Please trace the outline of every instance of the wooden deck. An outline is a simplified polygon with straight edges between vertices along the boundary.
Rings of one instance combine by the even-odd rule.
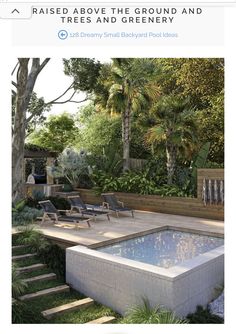
[[[52,239],[63,247],[67,247],[80,244],[81,245],[90,246],[106,241],[127,236],[132,234],[145,232],[160,227],[164,227],[183,228],[192,232],[192,230],[220,236],[224,235],[224,221],[175,215],[140,211],[135,211],[133,219],[129,213],[121,214],[118,219],[114,214],[111,214],[111,220],[109,221],[103,217],[99,217],[96,222],[91,222],[91,229],[82,226],[76,230],[73,224],[63,223],[56,225],[49,222],[42,225],[38,224],[35,224],[36,228],[43,232],[48,237]],[[18,231],[14,228],[13,233]]]

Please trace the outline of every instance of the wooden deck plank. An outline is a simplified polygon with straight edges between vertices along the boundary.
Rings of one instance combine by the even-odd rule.
[[[61,285],[56,287],[55,287],[38,291],[33,293],[27,294],[20,297],[19,296],[19,300],[24,301],[33,299],[50,295],[63,292],[69,292],[70,288],[68,285]]]
[[[112,316],[106,316],[99,318],[88,322],[85,324],[103,324],[110,323],[117,318],[114,317]]]
[[[21,280],[26,283],[30,283],[39,282],[47,280],[52,280],[56,279],[56,274],[54,273],[47,273],[49,274],[44,274],[32,277],[25,279]]]
[[[26,254],[14,256],[12,256],[12,260],[14,261],[23,260],[34,257],[38,254],[36,253],[30,253]]]
[[[43,311],[41,313],[46,319],[50,319],[58,315],[64,314],[64,313],[80,309],[85,308],[93,304],[94,302],[94,300],[90,298],[85,298],[80,300],[79,300],[69,303],[53,308]]]
[[[15,250],[24,249],[30,246],[31,245],[14,245],[16,246],[12,246],[12,250]]]
[[[47,267],[46,264],[38,263],[37,264],[29,265],[31,266],[19,267],[15,269],[20,273],[31,272],[37,270],[42,269]]]

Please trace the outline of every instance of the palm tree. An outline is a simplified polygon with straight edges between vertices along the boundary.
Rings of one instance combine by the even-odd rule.
[[[148,130],[146,138],[147,143],[152,145],[164,143],[165,147],[166,155],[167,179],[167,184],[172,184],[176,166],[177,153],[181,153],[185,156],[189,156],[192,154],[196,141],[196,126],[192,116],[193,116],[194,109],[189,106],[189,101],[176,96],[169,95],[163,97],[156,103],[152,109],[155,125]]]
[[[111,68],[113,79],[109,91],[109,96],[107,102],[107,108],[111,111],[120,112],[122,115],[122,130],[123,152],[123,171],[129,170],[130,162],[130,150],[131,128],[131,121],[132,113],[143,107],[144,108],[150,100],[158,96],[158,88],[154,81],[157,74],[157,68],[153,59],[145,59],[141,58],[137,59],[123,58],[115,58]]]

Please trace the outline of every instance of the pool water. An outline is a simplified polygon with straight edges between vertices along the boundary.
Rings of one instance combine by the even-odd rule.
[[[224,244],[224,239],[222,238],[196,234],[172,230],[164,230],[150,234],[119,242],[112,245],[101,247],[96,250],[99,251],[121,257],[161,267],[168,268],[176,265],[221,246]]]

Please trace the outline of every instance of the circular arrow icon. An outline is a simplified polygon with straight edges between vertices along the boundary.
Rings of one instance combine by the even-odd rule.
[[[68,32],[65,30],[61,30],[58,32],[58,36],[61,40],[65,40],[68,36]]]

